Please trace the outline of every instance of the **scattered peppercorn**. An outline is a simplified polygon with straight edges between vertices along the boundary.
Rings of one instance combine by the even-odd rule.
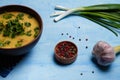
[[[89,46],[86,46],[86,50],[88,47]]]
[[[80,73],[80,75],[83,75],[83,73]]]
[[[78,40],[81,41],[81,39]]]
[[[94,73],[94,71],[91,72]]]
[[[61,35],[64,35],[62,32]]]
[[[73,39],[75,39],[74,36]]]
[[[80,25],[78,28],[80,29]]]
[[[88,38],[84,39],[87,41],[88,41]]]
[[[68,33],[65,34],[68,35]]]
[[[70,39],[72,36],[69,36]]]

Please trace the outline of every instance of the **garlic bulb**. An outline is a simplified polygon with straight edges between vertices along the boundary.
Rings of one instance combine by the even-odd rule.
[[[115,55],[114,48],[106,42],[102,41],[98,41],[100,42],[97,42],[93,48],[92,55],[93,53],[93,55],[96,59],[98,63],[99,64],[103,66],[106,66],[113,62],[115,58]]]

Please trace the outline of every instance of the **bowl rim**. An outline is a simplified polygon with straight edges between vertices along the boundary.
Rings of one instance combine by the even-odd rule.
[[[78,53],[78,49],[76,44],[71,41],[65,40],[63,41],[61,41],[57,43],[54,49],[54,53],[56,57],[57,56],[62,59],[72,59],[77,57]],[[66,42],[70,43],[75,46],[76,50],[77,50],[74,56],[69,58],[63,57],[63,58],[59,56],[56,52],[56,48],[57,48],[59,44],[64,43],[62,42]]]
[[[10,7],[15,7],[15,6],[24,8],[28,9],[33,12],[33,13],[39,17],[40,23],[39,22],[36,18],[34,18],[38,21],[39,25],[41,24],[42,25],[38,27],[40,28],[39,32],[39,35],[37,37],[27,44],[19,47],[7,48],[0,48],[0,50],[11,50],[23,48],[26,46],[28,46],[34,42],[41,36],[43,29],[43,22],[41,17],[39,13],[38,15],[38,12],[37,12],[32,8],[25,5],[13,4],[9,5],[11,4],[8,5],[0,6],[0,10],[1,8]],[[25,13],[29,14],[30,13],[24,12]],[[10,12],[9,10],[8,12]],[[5,10],[4,9],[4,11],[5,11]],[[15,10],[14,9],[14,11],[15,11]],[[17,10],[16,9],[16,11],[17,11]],[[21,10],[21,12],[22,12],[22,11]],[[0,14],[1,14],[1,13],[0,12]]]

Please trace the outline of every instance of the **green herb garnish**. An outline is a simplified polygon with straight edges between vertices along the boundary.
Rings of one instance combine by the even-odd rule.
[[[0,22],[0,34],[4,28],[3,22]]]
[[[31,15],[28,16],[29,20],[30,19],[34,17]]]
[[[18,41],[17,42],[15,45],[15,47],[21,47],[23,42],[23,39],[22,39]]]
[[[37,27],[35,28],[34,29],[35,34],[34,32],[34,37],[35,39],[38,35],[39,33],[39,27]]]
[[[27,27],[30,27],[31,25],[31,23],[27,22],[26,22],[23,24]]]
[[[0,41],[0,47],[3,47],[9,45],[11,43],[8,39],[7,41]]]
[[[3,42],[0,42],[0,47],[3,47],[4,46]]]
[[[26,34],[27,36],[31,36],[32,35],[31,30],[27,31]]]
[[[8,40],[4,42],[5,45],[9,45],[11,42]]]
[[[15,47],[19,47],[23,45],[19,43],[18,42],[15,46]]]
[[[9,20],[7,23],[3,32],[3,36],[8,37],[14,38],[15,37],[18,35],[22,35],[24,33],[23,24],[18,21],[20,20],[14,19],[13,20]]]
[[[16,19],[21,20],[23,20],[24,13],[19,13],[16,17]]]
[[[3,17],[5,19],[9,19],[13,17],[11,16],[15,16],[14,15],[10,13],[8,14],[4,14]]]

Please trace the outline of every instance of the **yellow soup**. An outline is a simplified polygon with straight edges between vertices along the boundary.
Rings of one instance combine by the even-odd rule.
[[[0,15],[0,48],[11,48],[20,47],[25,45],[29,43],[34,39],[35,39],[35,36],[36,38],[39,32],[39,25],[36,19],[30,15],[22,12],[6,12],[1,14]]]

